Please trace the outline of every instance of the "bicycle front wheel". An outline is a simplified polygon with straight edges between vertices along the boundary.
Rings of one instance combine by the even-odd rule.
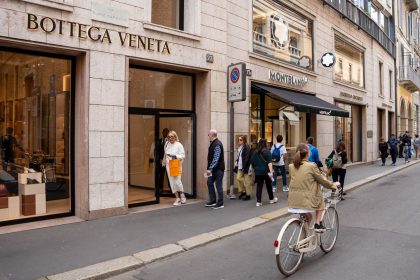
[[[294,219],[288,221],[283,227],[277,239],[279,243],[276,249],[276,259],[277,265],[281,273],[286,276],[289,276],[296,272],[300,264],[304,254],[297,249],[298,241],[304,239],[305,235],[304,230],[302,230],[301,223],[298,219]]]
[[[320,246],[322,250],[326,253],[330,252],[333,248],[336,242],[338,234],[339,228],[339,223],[338,214],[335,208],[334,207],[330,207],[328,208],[327,208],[323,218],[323,223],[326,229],[326,231],[320,235]]]

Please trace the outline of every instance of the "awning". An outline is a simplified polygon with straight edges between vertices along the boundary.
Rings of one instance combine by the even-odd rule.
[[[299,119],[294,113],[290,112],[283,112],[283,114],[289,121],[293,121],[297,122],[301,121]]]
[[[336,106],[313,95],[303,93],[284,89],[281,89],[265,85],[252,83],[252,91],[262,92],[280,100],[293,106],[296,111],[312,113],[331,116],[349,117],[349,112]]]

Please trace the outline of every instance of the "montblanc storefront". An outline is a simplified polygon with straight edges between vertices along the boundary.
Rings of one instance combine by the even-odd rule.
[[[198,132],[204,140],[211,126],[211,90],[225,86],[225,82],[211,86],[211,67],[217,67],[207,60],[202,48],[190,48],[192,43],[201,41],[196,23],[179,11],[185,8],[199,16],[202,10],[187,1],[152,1],[142,28],[132,22],[129,11],[131,6],[119,4],[120,8],[111,8],[95,0],[89,8],[56,2],[6,1],[0,12],[4,29],[0,27],[0,129],[2,153],[2,162],[0,174],[0,225],[19,223],[74,215],[83,219],[91,219],[128,213],[128,207],[168,202],[173,200],[162,163],[162,151],[167,131],[175,131],[185,150],[182,178],[185,194],[190,198],[205,194],[204,179],[196,177],[197,170],[205,170],[204,160],[197,164],[197,157],[205,158],[208,145],[207,141],[196,141]],[[85,10],[92,16],[86,18]]]

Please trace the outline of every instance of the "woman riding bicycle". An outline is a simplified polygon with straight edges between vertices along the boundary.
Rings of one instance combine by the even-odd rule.
[[[293,164],[289,164],[289,172],[291,177],[288,201],[289,212],[296,213],[305,213],[307,217],[308,223],[310,223],[312,218],[312,213],[316,211],[316,222],[314,227],[316,232],[324,232],[325,228],[321,221],[322,213],[324,210],[325,206],[320,184],[325,187],[334,190],[340,185],[339,181],[334,183],[328,180],[321,172],[315,163],[308,162],[309,152],[309,147],[305,144],[299,144],[296,149],[296,153],[293,159]]]

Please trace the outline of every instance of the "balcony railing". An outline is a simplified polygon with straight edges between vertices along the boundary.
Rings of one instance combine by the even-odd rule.
[[[408,90],[412,91],[416,91],[420,89],[420,72],[419,72],[415,70],[410,66],[400,66],[399,69],[399,82],[406,87],[407,87]]]
[[[394,41],[389,38],[385,32],[362,10],[360,9],[349,0],[322,0],[323,4],[331,7],[340,13],[341,15],[349,20],[372,37],[394,58],[396,53]]]

